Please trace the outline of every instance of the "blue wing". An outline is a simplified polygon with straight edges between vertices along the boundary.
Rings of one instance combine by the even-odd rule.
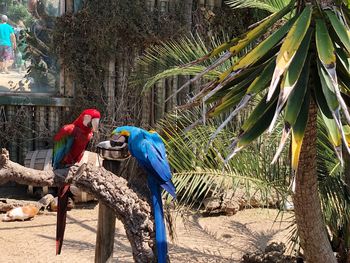
[[[141,166],[145,169],[149,176],[151,176],[156,180],[158,184],[168,192],[176,199],[175,187],[171,181],[172,176],[170,167],[168,161],[166,157],[165,147],[161,138],[158,134],[154,133],[150,133],[144,130],[138,129],[136,131],[130,132],[132,135],[128,142],[129,151],[138,161]]]
[[[70,126],[72,125],[66,125],[55,135],[54,140],[54,144],[52,160],[52,165],[54,169],[63,168],[63,166],[61,162],[71,149],[74,141],[74,137],[72,136],[72,132],[75,126],[71,127]]]
[[[166,150],[162,139],[158,133],[154,132],[148,132],[148,137],[149,135],[154,144],[153,145],[157,150],[163,159],[167,160],[166,154]]]
[[[175,187],[171,180],[172,176],[169,164],[166,158],[165,148],[163,143],[159,137],[159,141],[154,144],[154,140],[148,140],[144,139],[141,144],[141,150],[143,154],[144,158],[143,164],[148,171],[150,175],[154,176],[161,186],[175,198],[176,198]]]
[[[172,175],[171,174],[170,167],[168,162],[166,158],[165,160],[159,151],[158,151],[156,147],[148,141],[144,139],[143,143],[143,147],[141,148],[144,153],[145,156],[149,162],[149,164],[155,171],[162,181],[166,181],[171,180]]]

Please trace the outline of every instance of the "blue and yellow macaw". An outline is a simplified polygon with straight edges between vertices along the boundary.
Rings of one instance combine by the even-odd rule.
[[[112,133],[112,140],[117,141],[120,136],[124,136],[127,142],[129,151],[132,156],[136,158],[141,167],[146,171],[147,175],[148,184],[152,197],[152,202],[154,210],[155,227],[156,235],[156,242],[158,263],[165,263],[167,259],[167,243],[161,194],[161,188],[167,191],[172,197],[176,198],[175,187],[171,180],[172,176],[169,164],[166,155],[165,147],[161,138],[156,132],[149,132],[143,129],[131,126],[123,126],[115,129]]]

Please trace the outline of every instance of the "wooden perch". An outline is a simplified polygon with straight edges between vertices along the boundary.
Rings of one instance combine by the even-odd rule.
[[[155,250],[153,220],[151,213],[151,208],[148,202],[132,189],[128,185],[128,181],[108,171],[102,167],[97,167],[90,163],[77,167],[71,167],[68,169],[60,169],[53,171],[44,171],[27,168],[9,160],[9,152],[5,149],[1,149],[0,156],[0,185],[9,181],[13,181],[22,184],[37,186],[58,186],[65,182],[68,183],[73,183],[82,190],[91,193],[100,201],[114,210],[116,216],[124,225],[126,233],[132,248],[133,255],[135,262],[153,262]]]
[[[41,207],[41,204],[37,203],[39,202],[32,201],[18,200],[14,199],[0,198],[0,212],[6,212],[16,207],[19,207],[27,205],[32,205],[37,207]]]
[[[57,170],[57,176],[51,171],[44,171],[27,168],[17,163],[13,162],[9,159],[9,152],[5,149],[1,149],[0,154],[0,185],[8,182],[9,181],[14,181],[20,184],[23,184],[37,186],[57,186],[61,184],[65,181],[64,173],[67,173],[64,168],[63,170]],[[71,172],[67,178],[71,180],[72,174],[71,176]]]
[[[12,199],[4,198],[0,198],[0,212],[6,212],[16,207],[26,206],[27,205],[31,205],[37,207],[38,209],[45,208],[47,207],[54,198],[51,194],[47,194],[38,201],[31,201]]]

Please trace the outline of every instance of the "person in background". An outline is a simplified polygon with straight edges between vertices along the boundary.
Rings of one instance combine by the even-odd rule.
[[[9,25],[7,24],[8,18],[5,14],[1,16],[0,31],[0,72],[3,73],[9,73],[8,69],[9,63],[9,62],[13,57],[13,52],[16,48],[16,38],[14,33],[14,29]]]

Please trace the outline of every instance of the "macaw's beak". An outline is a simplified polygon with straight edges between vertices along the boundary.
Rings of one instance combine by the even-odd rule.
[[[91,120],[92,130],[94,132],[98,132],[99,122],[100,119],[96,118],[95,118]]]

